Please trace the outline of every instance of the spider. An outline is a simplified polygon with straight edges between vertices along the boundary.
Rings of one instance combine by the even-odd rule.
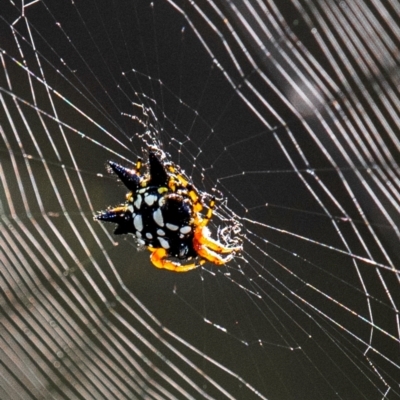
[[[236,239],[233,245],[225,245],[210,237],[210,232],[207,226],[213,215],[213,210],[216,204],[216,198],[200,193],[189,180],[173,163],[167,162],[165,154],[161,150],[151,148],[148,155],[148,170],[146,174],[141,174],[142,160],[138,159],[135,169],[129,169],[111,161],[107,162],[111,169],[129,190],[124,203],[114,208],[109,208],[95,216],[96,220],[117,223],[117,227],[113,234],[133,234],[136,238],[138,246],[145,247],[152,253],[150,259],[155,267],[180,272],[185,272],[204,265],[207,261],[220,266],[230,261],[241,249]],[[205,206],[204,201],[205,195],[211,198],[206,212],[202,213]],[[195,261],[188,263],[181,263],[191,260]]]

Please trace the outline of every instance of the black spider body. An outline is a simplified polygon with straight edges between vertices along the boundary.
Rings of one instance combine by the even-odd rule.
[[[203,264],[207,260],[220,265],[232,258],[234,252],[240,249],[239,247],[227,247],[210,238],[206,226],[212,215],[212,209],[215,203],[214,199],[211,200],[207,214],[204,218],[201,213],[203,206],[202,196],[174,164],[162,161],[165,156],[161,151],[149,151],[148,173],[141,175],[141,159],[137,162],[135,170],[128,169],[114,162],[108,162],[113,171],[130,191],[127,195],[125,203],[118,207],[108,209],[98,214],[94,219],[118,224],[113,234],[131,234],[136,238],[138,245],[146,247],[152,252],[151,260],[155,266],[181,272],[189,270]],[[201,257],[200,263],[182,265],[181,263],[167,260],[169,256],[183,261]],[[230,255],[224,259],[217,253],[229,253]]]
[[[107,210],[95,217],[99,220],[114,222],[118,225],[113,234],[131,234],[135,236],[139,245],[156,248],[162,247],[167,250],[168,255],[180,259],[190,259],[197,255],[192,245],[193,241],[193,234],[192,224],[193,220],[192,201],[182,188],[176,192],[171,192],[168,186],[168,173],[155,153],[149,152],[149,166],[150,176],[142,177],[136,172],[125,168],[113,162],[109,162],[109,165],[131,192],[127,197],[127,202],[120,208]]]
[[[131,200],[127,202],[127,209],[124,213],[123,222],[120,222],[114,233],[119,234],[131,233],[136,237],[139,245],[156,248],[161,247],[165,248],[169,256],[175,257],[181,259],[188,259],[197,255],[192,247],[193,235],[193,230],[191,225],[192,217],[191,203],[190,199],[184,197],[173,193],[160,193],[159,187],[153,186],[149,187],[138,189],[136,193]]]

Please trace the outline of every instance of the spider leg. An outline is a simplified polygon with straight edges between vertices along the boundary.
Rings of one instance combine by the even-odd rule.
[[[147,247],[152,253],[150,259],[154,266],[161,269],[166,269],[171,271],[180,272],[186,272],[190,270],[194,269],[205,263],[205,261],[201,260],[197,263],[193,263],[184,265],[165,259],[168,255],[166,250],[164,248],[160,248],[154,249],[156,248]]]
[[[215,252],[204,246],[200,245],[197,249],[198,256],[202,258],[202,261],[206,262],[204,260],[208,261],[216,265],[220,266],[225,264],[231,260],[234,256],[232,251],[231,250],[229,255],[224,257],[220,256],[217,252]]]
[[[233,256],[233,254],[225,258],[220,257],[217,253],[222,254],[230,254],[234,252],[242,250],[241,246],[230,247],[222,244],[210,237],[207,226],[213,214],[213,210],[217,202],[213,196],[209,204],[207,212],[204,218],[198,222],[194,234],[193,245],[197,253],[202,257],[218,265],[228,262]]]
[[[204,218],[198,218],[196,225],[197,226],[200,228],[206,227],[212,217],[213,213],[213,210],[216,204],[215,198],[213,196],[208,206],[208,209],[206,214]]]
[[[177,170],[175,166],[171,165],[168,167],[168,171],[173,174],[169,179],[168,183],[168,187],[175,193],[177,186],[182,186],[188,190],[187,194],[191,198],[193,204],[194,212],[199,212],[203,209],[203,205],[201,204],[199,195],[195,189],[192,184],[190,184],[186,177],[185,177]]]
[[[229,247],[222,244],[216,240],[211,238],[208,232],[208,228],[202,227],[197,227],[194,234],[194,239],[193,243],[196,250],[198,253],[198,247],[206,247],[216,253],[227,254],[237,251],[241,251],[242,250],[241,246]]]

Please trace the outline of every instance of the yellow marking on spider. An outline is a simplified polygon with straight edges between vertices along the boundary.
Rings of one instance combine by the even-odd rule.
[[[174,179],[172,178],[170,178],[168,182],[168,186],[169,188],[172,192],[176,192],[176,183]]]
[[[125,205],[121,206],[119,206],[114,208],[110,208],[109,210],[115,212],[115,213],[119,213],[126,212],[128,209],[129,208]]]
[[[188,194],[191,199],[193,203],[197,205],[198,203],[201,207],[198,211],[200,211],[202,208],[202,206],[201,203],[199,203],[199,196],[196,191],[192,189],[192,190],[189,191]]]
[[[176,177],[179,181],[184,187],[187,187],[189,183],[187,179],[182,176],[181,174],[177,174]]]
[[[208,209],[206,214],[204,218],[196,221],[196,225],[200,227],[205,227],[209,222],[212,217],[213,213],[213,210],[216,204],[215,200],[216,199],[212,198],[208,206]]]
[[[159,188],[158,189],[158,193],[161,194],[168,192],[168,188],[166,187],[161,187]]]
[[[126,201],[129,202],[133,202],[133,194],[134,193],[131,192],[127,193],[126,197]]]
[[[139,157],[136,163],[136,167],[135,168],[137,173],[140,174],[140,171],[142,167],[142,159],[140,158]]]

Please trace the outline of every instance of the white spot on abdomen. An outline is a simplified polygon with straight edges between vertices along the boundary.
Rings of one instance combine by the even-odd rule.
[[[140,195],[138,195],[134,203],[135,207],[138,209],[140,209],[142,201],[142,196]]]
[[[159,242],[161,246],[165,249],[169,249],[170,248],[169,243],[167,240],[161,237],[158,237]]]
[[[157,196],[153,195],[146,195],[144,201],[145,199],[145,203],[149,206],[153,205],[157,198]]]
[[[151,240],[153,237],[153,235],[149,232],[147,232],[146,235],[147,238]]]
[[[178,230],[179,227],[176,225],[169,223],[167,223],[166,226],[169,230],[174,231]]]
[[[161,236],[165,236],[165,234],[164,230],[160,229],[157,230],[157,235]]]
[[[186,234],[190,232],[191,231],[191,227],[189,226],[185,226],[181,228],[180,231],[182,234]]]
[[[141,232],[143,228],[143,224],[142,217],[140,214],[137,214],[134,219],[133,222],[134,226],[137,231]]]
[[[162,214],[161,209],[158,208],[155,212],[154,210],[153,217],[154,221],[161,227],[165,226],[164,225],[163,215]]]

